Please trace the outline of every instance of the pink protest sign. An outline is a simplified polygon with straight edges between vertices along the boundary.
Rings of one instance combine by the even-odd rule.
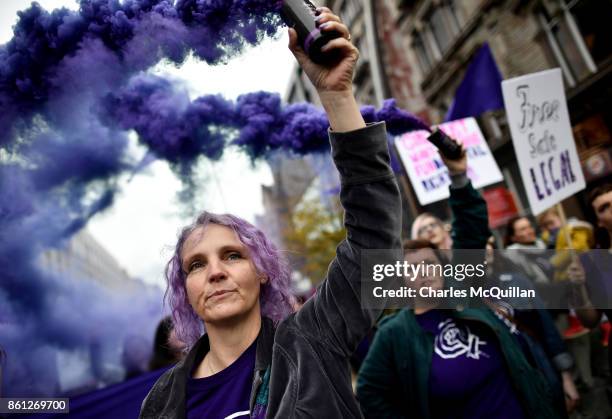
[[[448,172],[438,153],[437,149],[427,140],[428,133],[424,131],[414,131],[395,138],[395,145],[402,162],[407,172],[420,204],[425,205],[445,199],[449,197],[448,187],[450,183]],[[439,126],[445,133],[463,144],[466,148],[468,156],[468,174],[475,188],[479,188],[503,181],[503,177],[481,132],[475,118],[467,118],[446,123]]]

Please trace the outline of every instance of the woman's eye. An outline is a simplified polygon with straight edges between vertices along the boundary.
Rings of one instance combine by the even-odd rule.
[[[195,261],[191,263],[188,268],[188,273],[194,272],[193,271],[201,268],[205,266],[204,265],[201,261]]]
[[[234,252],[232,252],[227,255],[228,260],[235,260],[242,259],[242,255],[240,253]]]

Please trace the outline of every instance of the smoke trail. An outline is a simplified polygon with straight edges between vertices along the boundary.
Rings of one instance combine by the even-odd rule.
[[[184,167],[190,167],[194,161],[202,156],[212,159],[218,159],[227,143],[243,149],[253,160],[267,157],[271,151],[280,150],[299,155],[328,150],[329,145],[327,130],[330,125],[324,112],[311,104],[303,103],[284,106],[279,95],[266,92],[257,92],[241,95],[234,103],[218,95],[206,95],[191,101],[185,90],[180,89],[165,79],[151,75],[140,75],[133,78],[124,89],[106,96],[101,102],[99,110],[102,119],[110,126],[119,126],[125,130],[134,129],[142,142],[160,158]],[[394,99],[387,99],[380,110],[368,105],[361,108],[361,112],[367,122],[386,121],[388,130],[392,134],[399,134],[417,129],[428,129],[427,125],[411,114],[397,107]]]
[[[414,115],[397,107],[395,99],[389,99],[384,102],[383,106],[376,114],[377,120],[382,121],[386,121],[387,130],[392,135],[400,135],[407,132],[415,130],[423,130],[430,131],[430,127],[420,119]]]

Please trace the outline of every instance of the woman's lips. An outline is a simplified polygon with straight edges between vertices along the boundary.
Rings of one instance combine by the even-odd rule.
[[[231,293],[236,291],[234,290],[218,290],[220,291],[216,291],[208,297],[207,298],[207,299],[220,298],[226,296]]]

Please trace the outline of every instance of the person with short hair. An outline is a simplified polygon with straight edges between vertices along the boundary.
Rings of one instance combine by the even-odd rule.
[[[515,216],[508,221],[505,235],[504,244],[507,249],[545,249],[546,245],[542,240],[537,237],[536,231],[528,217],[524,216]]]
[[[510,219],[507,224],[504,244],[507,251],[506,254],[525,274],[533,283],[550,283],[553,272],[553,268],[546,253],[547,247],[546,243],[537,237],[535,229],[532,224],[531,220],[525,216],[517,216]]]
[[[451,249],[453,244],[451,235],[447,228],[447,225],[438,217],[428,212],[425,212],[418,215],[413,221],[411,229],[411,239],[416,240],[427,240],[439,249]]]
[[[464,150],[462,156],[455,160],[449,159],[440,154],[441,159],[448,169],[451,182],[450,188],[451,194],[451,209],[453,204],[457,206],[454,210],[453,215],[457,210],[468,220],[472,220],[472,223],[454,223],[451,230],[439,217],[427,212],[423,213],[416,217],[411,226],[411,240],[423,240],[432,244],[436,249],[449,250],[457,247],[465,249],[470,248],[479,248],[482,243],[484,235],[486,235],[485,241],[489,237],[488,218],[485,204],[485,214],[480,205],[473,205],[475,197],[481,196],[473,188],[467,174],[467,158]],[[461,237],[461,243],[454,243],[454,236]]]
[[[598,229],[596,233],[596,248],[603,249],[608,249],[612,248],[612,183],[608,183],[592,189],[589,193],[587,198],[589,207],[591,208],[595,216],[596,222]]]

